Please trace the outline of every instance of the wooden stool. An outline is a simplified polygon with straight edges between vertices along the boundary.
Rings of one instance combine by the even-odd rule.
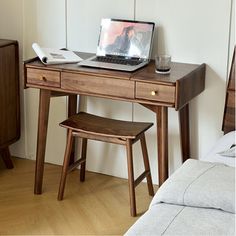
[[[87,147],[87,139],[97,140],[112,143],[120,144],[126,146],[127,152],[128,176],[130,203],[130,211],[132,216],[136,216],[135,188],[146,176],[149,194],[152,197],[154,193],[152,182],[145,138],[144,132],[153,125],[152,123],[130,122],[124,121],[105,118],[82,112],[75,115],[60,123],[60,126],[67,128],[68,132],[67,142],[62,170],[61,178],[58,195],[58,200],[62,200],[63,198],[66,179],[67,174],[79,165],[81,165],[80,176],[80,180],[82,183],[85,179],[86,153]],[[137,140],[141,140],[141,144],[145,171],[134,181],[132,146]],[[82,149],[81,158],[71,165],[69,164],[70,158],[70,154],[72,150],[72,142],[74,136],[82,138]]]

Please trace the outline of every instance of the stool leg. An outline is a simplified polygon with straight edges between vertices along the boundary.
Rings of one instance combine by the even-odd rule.
[[[133,162],[132,145],[132,143],[130,139],[127,139],[126,143],[127,157],[128,175],[129,192],[130,202],[130,210],[131,216],[136,216],[136,208],[135,191],[134,179]]]
[[[66,147],[64,159],[62,170],[60,183],[59,188],[58,196],[58,200],[62,200],[63,198],[65,185],[67,173],[68,168],[70,160],[70,156],[72,148],[73,138],[72,134],[72,130],[69,130],[67,138],[67,142]]]
[[[145,135],[143,134],[140,139],[142,151],[144,164],[145,170],[145,171],[149,171],[149,173],[146,178],[147,180],[148,189],[149,193],[150,196],[154,196],[153,184],[152,183],[151,175],[149,162],[147,149]]]
[[[86,159],[87,145],[87,140],[88,139],[84,138],[82,140],[82,147],[81,158],[82,158]],[[81,162],[80,177],[80,181],[83,182],[85,181],[85,173],[86,165],[86,161],[82,163]]]

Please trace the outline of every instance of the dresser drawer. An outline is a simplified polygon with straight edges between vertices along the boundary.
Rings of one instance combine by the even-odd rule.
[[[136,82],[136,98],[148,100],[158,101],[162,102],[171,103],[175,104],[175,86],[162,85],[139,82]]]
[[[37,69],[27,68],[27,83],[32,84],[47,86],[52,87],[60,87],[60,72],[54,71],[50,71]]]
[[[102,95],[112,97],[118,97],[134,99],[134,83],[133,81],[116,78],[112,78],[100,77],[89,75],[82,74],[68,73],[64,72],[63,74],[62,72],[61,84],[61,88],[67,90],[79,92],[87,94]]]

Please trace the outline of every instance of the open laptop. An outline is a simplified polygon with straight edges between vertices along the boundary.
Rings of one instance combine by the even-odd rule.
[[[102,68],[125,71],[133,71],[146,65],[149,63],[152,46],[155,24],[152,22],[132,21],[128,20],[112,19],[102,19],[101,23],[100,32],[97,48],[96,56],[94,56],[86,60],[79,62],[78,65],[91,67]]]

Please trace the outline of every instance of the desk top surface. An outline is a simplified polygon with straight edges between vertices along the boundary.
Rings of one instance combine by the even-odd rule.
[[[1,39],[0,40],[0,47],[3,47],[14,44],[17,44],[17,41],[15,40]]]
[[[133,72],[126,72],[114,70],[103,69],[80,66],[76,64],[66,64],[50,65],[46,65],[42,64],[38,58],[33,59],[25,62],[26,67],[31,67],[41,69],[49,70],[53,70],[83,74],[88,74],[92,75],[108,77],[124,79],[140,81],[149,81],[153,83],[157,82],[165,84],[176,83],[176,81],[181,79],[200,67],[200,65],[194,64],[182,63],[176,62],[172,62],[170,74],[164,75],[155,73],[155,65],[153,60],[146,66]],[[83,53],[79,52],[77,53],[81,58],[85,59],[94,55],[90,53]]]

